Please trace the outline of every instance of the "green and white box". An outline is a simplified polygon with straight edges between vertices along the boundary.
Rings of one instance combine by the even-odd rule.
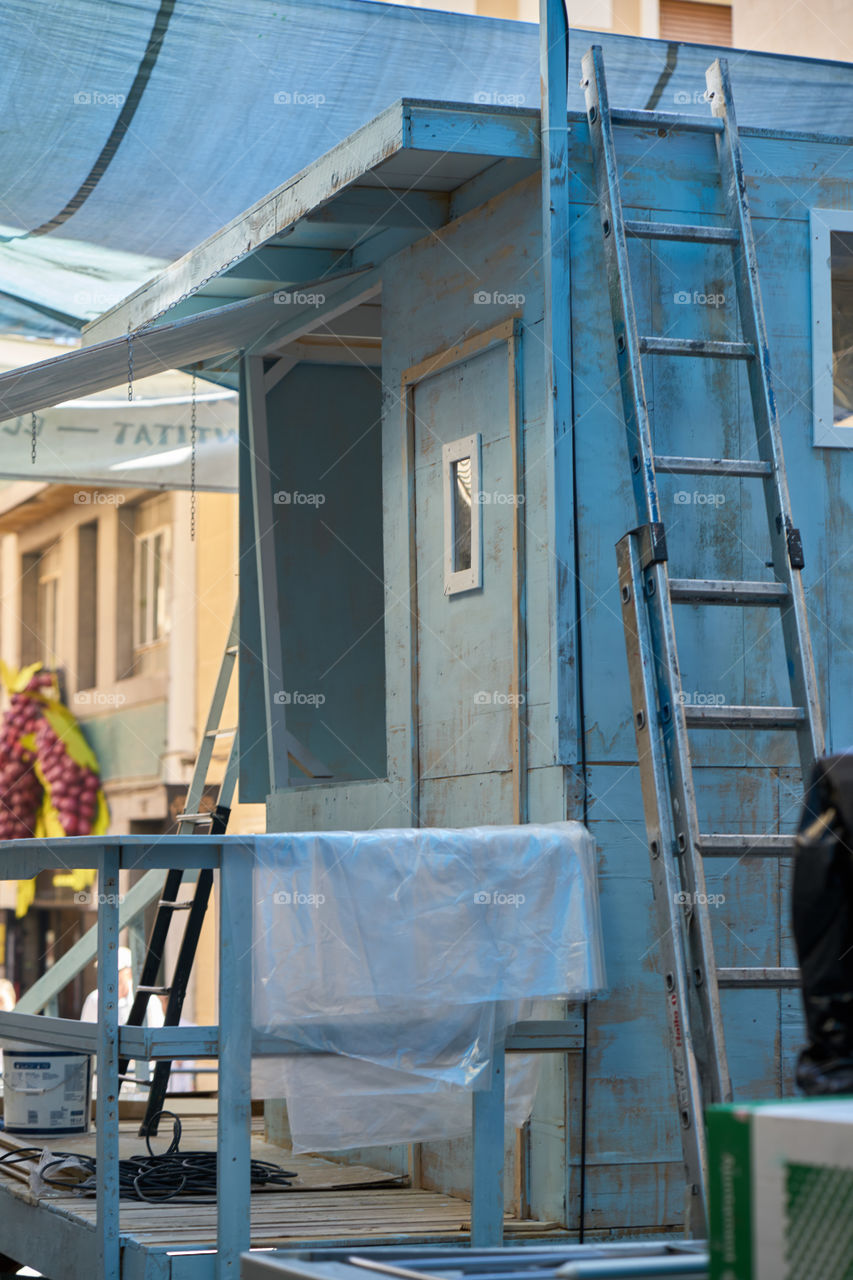
[[[718,1106],[708,1108],[710,1280],[853,1280],[853,1098],[834,1100],[819,1099]]]

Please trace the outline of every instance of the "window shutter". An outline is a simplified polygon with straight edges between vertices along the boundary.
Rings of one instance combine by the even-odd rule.
[[[732,19],[731,6],[727,4],[698,3],[693,0],[660,0],[660,39],[724,46],[732,46]]]

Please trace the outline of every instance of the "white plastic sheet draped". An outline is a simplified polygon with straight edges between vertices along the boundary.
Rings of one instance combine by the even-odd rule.
[[[489,1087],[494,1039],[509,1024],[531,1014],[537,1001],[585,997],[603,989],[604,973],[592,837],[578,822],[540,826],[290,834],[256,839],[253,1024],[257,1032],[282,1035],[296,1030],[315,1055],[255,1060],[253,1089],[257,1096],[286,1097],[295,1150],[326,1149],[453,1136],[469,1130],[471,1090]],[[508,1115],[517,1124],[530,1112],[536,1080],[535,1063],[511,1060]]]

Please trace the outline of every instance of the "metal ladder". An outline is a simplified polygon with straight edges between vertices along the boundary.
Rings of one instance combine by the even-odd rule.
[[[660,928],[671,1045],[687,1181],[688,1230],[702,1231],[707,1169],[702,1106],[732,1099],[719,995],[720,987],[794,986],[798,979],[797,969],[719,969],[716,964],[705,887],[704,856],[779,857],[793,853],[794,836],[702,833],[697,816],[688,730],[716,728],[742,730],[793,729],[805,778],[824,744],[801,574],[804,553],[792,519],[737,126],[726,61],[716,60],[705,74],[712,119],[610,108],[601,47],[595,46],[583,57],[583,85],[602,227],[612,317],[639,528],[626,535],[617,546],[620,591],[653,886]],[[753,478],[762,483],[770,533],[774,582],[670,579],[656,480],[656,473]],[[778,607],[791,684],[791,706],[684,706],[672,609],[673,604]],[[759,460],[655,456],[642,367],[643,354],[746,361]],[[638,330],[628,259],[628,237],[731,246],[742,342],[702,341],[641,335]],[[689,130],[714,133],[727,226],[719,227],[632,221],[624,218],[614,143],[614,126],[650,127],[658,131]]]
[[[178,899],[184,873],[180,868],[168,871],[147,945],[146,954],[127,1025],[142,1026],[151,996],[169,995],[164,1021],[166,1026],[178,1026],[213,884],[213,872],[209,869],[199,870],[192,898],[184,901]],[[238,611],[236,606],[214,690],[205,728],[189,788],[184,812],[178,816],[177,835],[195,834],[200,827],[209,826],[208,834],[223,834],[226,829],[236,785],[239,758],[238,729],[221,729],[221,719],[239,648]],[[172,1061],[157,1061],[150,1081],[147,1108],[139,1132],[141,1136],[157,1132],[155,1117],[163,1107],[171,1072]],[[200,809],[215,744],[220,737],[231,737],[229,756],[214,808],[209,811]],[[176,912],[189,912],[170,986],[157,986],[157,979],[171,925]],[[127,1075],[129,1062],[125,1059],[119,1065],[120,1080],[136,1079]]]

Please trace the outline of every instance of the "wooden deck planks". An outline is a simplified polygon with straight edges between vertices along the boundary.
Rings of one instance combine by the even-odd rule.
[[[470,1229],[470,1204],[465,1200],[437,1192],[400,1186],[395,1176],[363,1165],[340,1165],[318,1156],[294,1154],[264,1141],[257,1125],[252,1140],[252,1158],[272,1161],[298,1174],[293,1189],[269,1188],[251,1195],[251,1245],[272,1246],[303,1240],[399,1237],[408,1233],[450,1240],[466,1235]],[[209,1202],[171,1202],[155,1205],[123,1200],[119,1209],[122,1234],[143,1248],[191,1251],[215,1247],[217,1204],[212,1196]],[[39,1199],[42,1209],[77,1221],[84,1230],[93,1228],[97,1211],[94,1200],[54,1194]],[[13,1149],[42,1144],[58,1151],[94,1152],[94,1134],[31,1142],[14,1135],[0,1135],[0,1148]],[[216,1144],[215,1118],[191,1117],[185,1123],[180,1147],[187,1150],[213,1150]],[[33,1203],[28,1184],[29,1166],[0,1167],[0,1177],[14,1194]],[[558,1224],[506,1218],[507,1236],[533,1236],[563,1230]],[[121,1124],[120,1150],[123,1157],[145,1148],[132,1121]],[[155,1150],[167,1144],[165,1132],[161,1143],[153,1142]]]

